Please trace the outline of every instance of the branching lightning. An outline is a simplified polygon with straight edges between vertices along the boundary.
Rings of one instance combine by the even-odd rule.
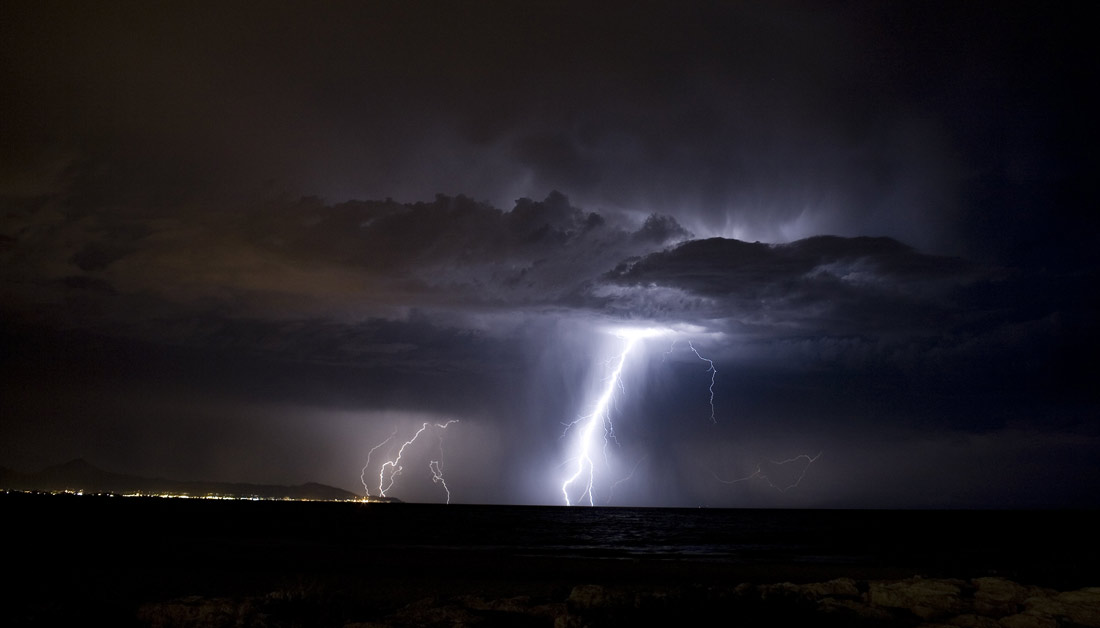
[[[610,467],[608,450],[611,443],[618,444],[611,412],[616,391],[626,394],[626,387],[623,381],[624,368],[631,353],[642,339],[676,333],[672,330],[656,328],[635,329],[621,328],[611,332],[623,342],[621,351],[606,362],[604,367],[611,370],[600,388],[600,392],[589,411],[566,425],[563,437],[570,436],[574,454],[562,465],[571,468],[570,475],[561,483],[561,491],[566,505],[585,502],[593,506],[597,500],[594,493],[597,470],[596,450],[602,450],[604,467]],[[772,466],[765,469],[765,463],[760,464],[747,476],[730,480],[714,475],[721,483],[732,484],[753,480],[763,481],[779,492],[786,492],[798,486],[811,466],[823,454],[812,456],[804,454],[782,461],[765,461]],[[710,417],[712,423],[717,424],[717,415],[715,407],[715,391],[717,371],[714,361],[702,355],[689,339],[687,345],[694,356],[708,365],[706,372],[710,374],[709,393]],[[638,467],[645,460],[644,456],[636,462],[628,475],[611,484],[605,501],[609,504],[615,488],[633,477]],[[777,468],[801,464],[796,477],[790,474],[777,474]],[[677,339],[673,338],[670,347],[664,354],[665,360],[675,352]],[[776,475],[785,475],[794,479],[777,480]],[[601,425],[603,445],[601,449],[599,442]]]
[[[459,421],[452,419],[442,423],[436,423],[424,422],[414,435],[401,445],[395,457],[384,462],[379,469],[378,495],[382,497],[387,497],[387,493],[393,486],[397,476],[401,474],[404,468],[401,462],[407,448],[411,446],[427,431],[431,428],[442,430]],[[446,500],[449,505],[451,494],[444,478],[440,459],[429,460],[429,469],[433,483],[440,484],[446,495]],[[396,435],[396,429],[389,437],[374,447],[368,452],[367,461],[361,473],[361,479],[368,498],[371,494],[365,478],[370,462],[371,455],[377,450],[392,441]],[[442,452],[442,436],[439,436],[439,452],[441,458]]]
[[[441,484],[446,494],[446,503],[449,504],[451,495],[444,479],[440,465],[440,461],[432,460],[429,464],[429,468],[433,476],[433,482],[436,483]]]
[[[606,503],[610,505],[615,488],[624,483],[632,479],[637,469],[646,458],[648,456],[643,456],[637,460],[633,466],[629,474],[613,483],[609,489],[608,495]]]
[[[388,443],[396,436],[397,431],[396,428],[392,434],[386,439],[369,450],[364,467],[362,468],[360,477],[365,493],[368,498],[371,496],[369,487],[365,478],[367,470],[370,465],[370,460],[374,452]]]
[[[785,485],[774,483],[767,473],[763,469],[763,464],[758,464],[749,476],[730,480],[724,479],[716,474],[713,475],[718,481],[727,484],[734,484],[756,479],[762,480],[781,493],[785,492],[798,486],[804,477],[810,466],[820,458],[823,452],[819,452],[816,456],[811,456],[804,454],[781,461],[767,461],[775,466],[779,467],[805,460],[805,463],[797,477],[793,482]]]
[[[577,500],[587,499],[589,505],[594,505],[593,485],[595,476],[595,463],[592,458],[592,453],[597,425],[605,425],[605,434],[610,433],[611,418],[608,410],[616,388],[621,385],[620,377],[628,355],[638,340],[638,336],[622,336],[625,342],[622,352],[617,358],[617,363],[592,411],[571,424],[581,426],[577,441],[578,452],[575,458],[576,468],[572,475],[564,481],[561,488],[566,505],[573,505],[568,489],[576,483],[580,483],[584,487]]]
[[[622,375],[628,356],[639,340],[664,335],[671,331],[659,328],[624,328],[613,331],[614,335],[625,342],[620,354],[608,360],[607,365],[612,371],[605,381],[602,391],[589,413],[581,416],[566,426],[566,432],[579,425],[579,433],[575,438],[576,455],[565,464],[575,464],[574,472],[563,482],[561,489],[567,506],[574,503],[569,491],[577,486],[582,487],[576,502],[587,500],[589,506],[595,503],[594,487],[596,468],[593,453],[597,446],[597,427],[603,425],[603,457],[606,465],[608,445],[613,442],[617,443],[614,426],[610,411],[616,389],[625,393]],[[699,359],[709,364],[707,372],[711,373],[710,394],[711,421],[716,423],[714,400],[714,388],[717,371],[712,360],[702,356],[689,340],[689,348]],[[642,460],[638,460],[628,476],[615,482],[608,493],[608,502],[615,487],[631,478]],[[676,343],[674,339],[666,356],[674,350]]]
[[[714,388],[716,381],[717,370],[712,360],[701,355],[689,339],[688,344],[690,349],[695,355],[700,360],[708,363],[709,367],[706,371],[711,374],[711,379],[709,387],[709,400],[711,412],[710,417],[712,423],[717,423],[714,400],[715,396]],[[675,350],[677,340],[673,339],[671,344],[669,350],[665,352],[662,360],[666,360]]]

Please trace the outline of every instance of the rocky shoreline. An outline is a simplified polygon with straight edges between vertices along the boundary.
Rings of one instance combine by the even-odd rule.
[[[379,618],[315,616],[325,605],[307,590],[283,590],[249,598],[191,597],[141,605],[137,615],[139,624],[153,628],[311,625],[321,623],[351,628],[473,626],[539,626],[565,628],[680,624],[758,626],[797,625],[874,627],[1039,628],[1100,627],[1100,586],[1064,591],[1023,584],[999,577],[982,577],[969,580],[913,577],[900,580],[861,580],[842,578],[816,583],[739,584],[727,587],[708,585],[658,586],[613,586],[586,584],[560,589],[558,595],[501,597],[470,595],[424,597]]]

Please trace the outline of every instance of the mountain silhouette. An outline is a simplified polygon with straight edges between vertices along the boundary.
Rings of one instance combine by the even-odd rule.
[[[292,486],[240,483],[196,481],[181,481],[114,473],[99,468],[82,458],[77,458],[64,463],[48,467],[36,473],[22,473],[0,466],[0,488],[10,490],[57,492],[62,491],[127,494],[131,493],[203,496],[212,495],[241,498],[333,500],[352,500],[360,498],[357,494],[338,488],[313,482]]]

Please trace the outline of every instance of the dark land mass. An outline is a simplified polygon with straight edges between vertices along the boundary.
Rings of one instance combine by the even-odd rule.
[[[82,459],[75,459],[65,463],[48,467],[35,473],[23,473],[0,467],[0,489],[23,491],[101,493],[108,494],[124,494],[210,496],[237,498],[286,499],[299,500],[358,500],[358,495],[345,490],[317,483],[307,483],[295,486],[290,486],[219,482],[184,481],[119,474],[103,470]]]
[[[890,626],[955,625],[1019,627],[1100,626],[1100,594],[1098,573],[1100,512],[940,511],[747,511],[483,506],[263,501],[221,501],[11,493],[0,495],[10,544],[30,551],[10,554],[4,569],[15,581],[4,588],[5,625],[108,624],[118,626],[448,626],[781,625]],[[700,546],[727,548],[717,553],[699,553]]]

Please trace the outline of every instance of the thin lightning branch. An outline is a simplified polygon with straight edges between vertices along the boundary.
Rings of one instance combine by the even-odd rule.
[[[663,354],[662,358],[662,362],[667,360],[668,356],[672,355],[675,349],[677,343],[677,339],[673,339],[668,350]]]
[[[561,423],[564,427],[563,433],[559,438],[559,440],[564,439],[566,435],[570,432],[573,427],[578,424],[583,422],[588,416],[579,416],[572,421],[568,423]]]
[[[402,457],[406,448],[414,442],[428,428],[429,423],[425,422],[419,430],[415,433],[413,437],[401,445],[397,455],[393,460],[387,461],[381,466],[379,474],[379,492],[381,496],[386,497],[386,491],[392,488],[396,476],[400,474],[403,468],[400,463]],[[389,469],[388,484],[386,482],[386,475],[387,469]]]
[[[695,354],[697,358],[708,363],[709,367],[707,372],[711,374],[711,379],[709,387],[710,398],[709,400],[711,412],[710,416],[712,423],[717,423],[714,400],[715,396],[714,388],[716,381],[717,370],[712,360],[702,356],[694,346],[691,340],[688,340],[688,344],[691,351]],[[668,350],[662,355],[662,362],[668,359],[668,356],[672,355],[676,347],[677,339],[673,339]]]
[[[365,491],[365,493],[368,498],[371,496],[369,487],[365,478],[366,472],[370,464],[370,459],[374,452],[391,441],[396,436],[397,430],[395,429],[388,438],[371,448],[367,455],[366,462],[361,471],[360,479]]]
[[[764,481],[773,488],[782,493],[798,486],[804,477],[810,466],[820,458],[823,452],[819,452],[816,456],[811,456],[804,454],[778,462],[769,460],[770,463],[777,466],[782,466],[802,460],[806,461],[805,465],[795,481],[787,486],[780,486],[772,482],[768,475],[764,472],[761,464],[759,464],[750,475],[744,477],[731,480],[724,479],[714,474],[715,479],[726,484],[733,484],[755,479],[760,479]]]
[[[442,473],[441,464],[443,448],[443,439],[441,435],[439,438],[439,444],[440,460],[431,460],[429,463],[429,469],[432,474],[434,483],[441,484],[446,494],[446,503],[449,504],[451,495]],[[448,423],[442,426],[444,429]]]
[[[711,375],[711,380],[709,388],[710,397],[711,419],[712,423],[717,423],[715,414],[714,397],[715,395],[714,388],[717,371],[713,361],[700,355],[689,339],[688,344],[691,350],[699,359],[708,363],[709,367],[708,371]]]
[[[432,460],[429,464],[429,468],[433,476],[433,482],[441,484],[446,494],[446,503],[449,504],[451,495],[444,479],[440,465],[440,461]]]
[[[633,466],[630,472],[627,476],[620,479],[611,485],[606,502],[606,504],[610,504],[612,499],[613,493],[616,487],[632,479],[637,469],[640,465],[649,455],[642,455]]]

